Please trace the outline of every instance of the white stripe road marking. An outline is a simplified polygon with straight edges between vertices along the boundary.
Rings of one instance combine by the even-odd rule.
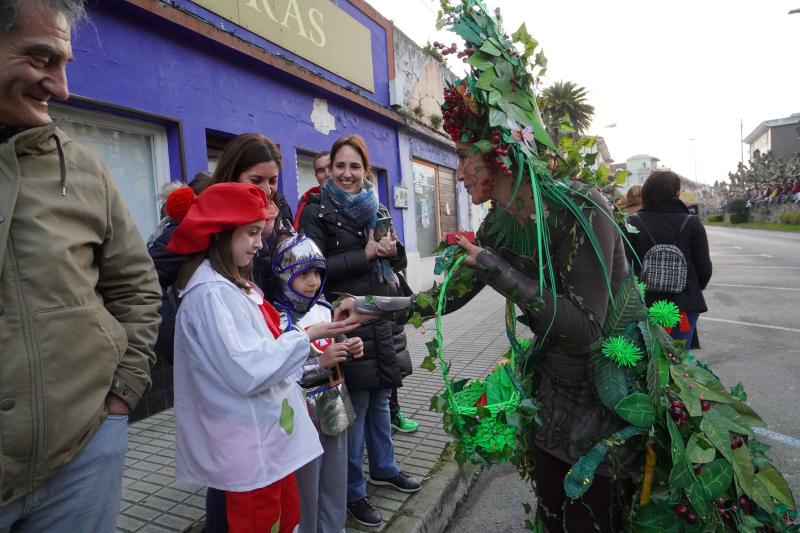
[[[741,268],[764,269],[800,269],[800,266],[769,266],[747,265],[714,265],[714,268]]]
[[[727,323],[755,327],[800,333],[800,329],[796,328],[791,328],[787,327],[762,324],[740,321],[724,319],[704,317],[702,315],[699,320],[707,321]]]
[[[763,428],[756,427],[752,429],[756,434],[793,447],[800,449],[800,439],[799,439]]]
[[[713,257],[755,257],[774,258],[774,256],[767,254],[720,254],[711,252],[710,255]]]
[[[732,287],[742,288],[763,289],[779,290],[788,291],[800,291],[800,288],[774,287],[767,286],[747,285],[734,284],[718,283],[710,283],[709,286]]]

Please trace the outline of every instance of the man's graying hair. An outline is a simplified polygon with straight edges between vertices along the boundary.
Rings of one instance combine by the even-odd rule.
[[[0,0],[0,37],[13,30],[16,24],[19,13],[24,3],[31,4],[35,2],[44,9],[58,12],[64,15],[71,27],[85,16],[84,0]]]

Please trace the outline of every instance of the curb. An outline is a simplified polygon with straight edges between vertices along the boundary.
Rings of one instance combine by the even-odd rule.
[[[438,470],[432,472],[430,476],[423,484],[421,490],[406,502],[395,517],[384,529],[384,533],[440,533],[445,530],[461,501],[466,495],[481,470],[480,466],[469,463],[459,466],[454,459],[451,453]]]

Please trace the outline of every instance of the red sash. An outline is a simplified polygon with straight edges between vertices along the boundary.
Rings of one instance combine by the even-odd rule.
[[[265,319],[268,328],[275,338],[277,339],[282,333],[280,325],[281,321],[279,312],[264,298],[259,307]]]

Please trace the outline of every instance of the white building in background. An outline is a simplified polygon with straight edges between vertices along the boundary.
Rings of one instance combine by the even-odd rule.
[[[623,188],[625,191],[633,185],[642,185],[649,174],[653,171],[660,168],[658,164],[660,159],[654,156],[643,154],[639,154],[626,159],[626,169],[630,174],[627,178]]]
[[[604,165],[610,168],[614,161],[610,154],[608,146],[605,140],[602,136],[597,136],[595,145],[590,148],[583,149],[581,153],[587,154],[596,153],[597,156],[593,165],[592,168],[596,170],[602,165]]]

